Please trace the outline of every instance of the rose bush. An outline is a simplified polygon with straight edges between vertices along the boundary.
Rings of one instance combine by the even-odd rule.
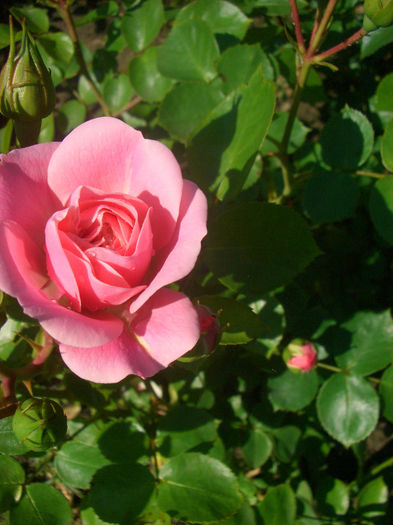
[[[187,275],[194,267],[206,229],[207,202],[205,197],[195,184],[182,178],[179,166],[172,153],[160,142],[144,139],[141,133],[115,118],[103,117],[86,122],[74,130],[60,143],[45,143],[14,151],[0,157],[0,289],[18,299],[26,314],[37,319],[41,325],[58,343],[63,360],[72,371],[83,378],[102,383],[117,382],[129,374],[149,377],[191,349],[199,338],[198,316],[190,300],[181,293],[164,287]]]

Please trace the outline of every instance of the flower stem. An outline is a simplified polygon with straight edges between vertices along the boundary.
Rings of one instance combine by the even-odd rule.
[[[295,32],[297,41],[299,48],[300,53],[303,55],[305,51],[305,44],[304,39],[302,33],[300,21],[299,14],[297,7],[297,3],[296,0],[289,0],[290,2],[291,12],[293,21],[295,28]]]
[[[68,8],[68,4],[63,2],[65,0],[60,0],[58,6],[60,14],[65,22],[70,36],[73,42],[75,57],[81,70],[82,75],[86,78],[100,105],[105,115],[111,115],[110,111],[101,94],[91,76],[88,70],[87,65],[83,56],[82,50],[73,19]]]
[[[353,44],[357,42],[366,34],[365,29],[361,28],[352,35],[340,43],[321,53],[313,56],[313,61],[316,63],[325,59],[345,49]]]
[[[338,0],[329,0],[318,27],[315,32],[314,37],[310,43],[309,47],[307,51],[307,57],[309,58],[314,56],[314,52],[319,48],[320,44],[335,8]]]

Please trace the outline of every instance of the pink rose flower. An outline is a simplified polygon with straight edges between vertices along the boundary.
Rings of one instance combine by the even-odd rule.
[[[305,342],[303,345],[296,348],[295,349],[296,345],[289,345],[289,350],[292,351],[293,355],[287,362],[287,366],[292,369],[299,370],[303,372],[308,372],[314,368],[317,362],[317,353],[313,345],[309,342]]]
[[[26,314],[37,319],[41,325],[58,343],[63,360],[74,373],[85,379],[105,383],[117,382],[132,373],[144,378],[151,376],[194,347],[200,334],[197,312],[188,298],[181,293],[164,287],[187,275],[194,267],[206,229],[207,205],[205,197],[195,184],[182,178],[179,166],[171,151],[160,142],[144,139],[141,133],[115,118],[103,117],[86,122],[74,130],[60,143],[39,144],[0,156],[0,289],[18,299]]]

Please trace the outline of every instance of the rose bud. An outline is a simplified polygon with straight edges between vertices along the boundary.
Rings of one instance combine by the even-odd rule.
[[[284,353],[284,359],[289,369],[296,371],[307,372],[311,370],[315,367],[317,360],[317,353],[313,345],[309,342],[303,342],[297,338],[287,347]]]
[[[15,47],[13,30],[11,22],[10,27],[10,49],[8,58],[0,74],[0,111],[6,117],[15,121],[15,127],[18,138],[23,146],[32,144],[36,141],[40,129],[41,119],[49,115],[53,110],[55,103],[55,89],[49,71],[46,67],[36,47],[32,38],[23,23],[22,43],[18,53],[15,57]]]
[[[203,305],[197,304],[196,307],[198,315],[199,322],[201,335],[201,341],[207,352],[209,352],[213,350],[217,344],[220,331],[219,323],[215,314],[207,307]]]
[[[389,25],[393,24],[393,0],[365,0],[364,5],[364,29],[368,32],[376,29],[379,27],[389,26]]]
[[[62,408],[59,404],[49,399],[29,398],[22,403],[15,412],[12,424],[14,433],[18,440],[31,450],[36,451],[44,451],[60,443],[65,437],[67,430],[67,420]]]

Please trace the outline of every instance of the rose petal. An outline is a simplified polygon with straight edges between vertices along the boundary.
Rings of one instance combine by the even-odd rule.
[[[162,261],[156,275],[145,290],[131,303],[130,312],[134,313],[143,305],[146,300],[154,294],[157,290],[184,277],[193,269],[201,247],[201,241],[206,234],[207,204],[206,198],[202,192],[195,184],[187,180],[183,180],[183,194],[177,228],[169,245],[165,248],[164,253],[160,256]]]
[[[20,224],[26,231],[39,244],[43,243],[44,231],[46,221],[59,206],[58,200],[50,189],[47,182],[47,169],[49,162],[59,143],[45,143],[13,151],[6,155],[0,155],[0,221],[10,219]]]
[[[61,143],[53,155],[49,164],[48,173],[48,183],[64,205],[75,188],[81,185],[90,186],[111,193],[123,193],[130,194],[130,183],[134,160],[134,150],[138,144],[144,140],[141,133],[135,130],[118,119],[109,117],[104,117],[88,121],[74,129]]]
[[[170,241],[176,226],[182,194],[183,184],[180,167],[172,152],[164,145],[157,141],[145,139],[136,146],[133,159],[130,192],[134,196],[139,198],[154,209],[152,220],[152,226],[154,234],[154,247],[156,251],[163,247]]]
[[[67,366],[76,374],[82,378],[101,383],[112,383],[120,381],[129,374],[134,374],[144,378],[151,376],[194,347],[199,337],[198,317],[194,308],[189,300],[183,294],[169,289],[158,291],[145,305],[137,315],[132,324],[135,335],[124,331],[116,341],[99,347],[85,349],[63,345],[60,346],[62,357]]]
[[[123,329],[123,321],[105,312],[100,312],[95,315],[82,315],[56,303],[45,296],[43,290],[47,285],[47,278],[43,272],[45,264],[45,255],[21,226],[10,221],[0,222],[0,288],[5,292],[17,298],[27,315],[37,319],[48,333],[57,340],[66,344],[82,346],[101,345],[107,343],[119,336]]]

